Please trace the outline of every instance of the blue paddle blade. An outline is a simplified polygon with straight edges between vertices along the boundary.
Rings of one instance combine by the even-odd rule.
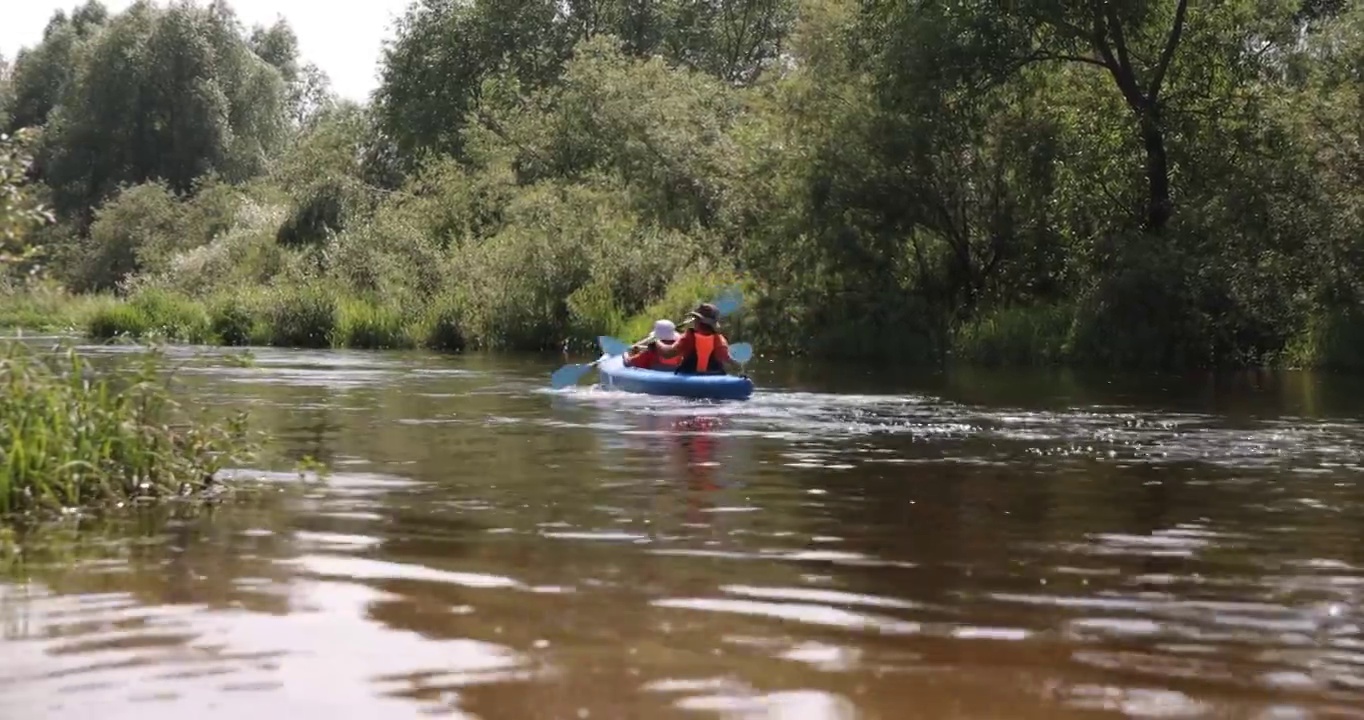
[[[723,292],[719,298],[713,303],[721,316],[733,314],[742,306],[742,292],[736,287],[730,287]]]
[[[582,364],[578,365],[570,364],[562,367],[555,371],[551,377],[551,388],[558,390],[576,384],[591,368],[591,364]]]
[[[599,336],[598,341],[599,345],[604,353],[611,356],[624,355],[629,349],[629,345],[615,338],[608,336]]]
[[[744,364],[752,359],[753,351],[751,344],[746,342],[742,342],[729,346],[729,353],[730,359],[739,364]]]

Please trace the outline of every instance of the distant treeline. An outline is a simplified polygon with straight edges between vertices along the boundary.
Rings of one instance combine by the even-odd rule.
[[[33,129],[31,179],[57,218],[29,236],[42,254],[9,268],[0,318],[77,322],[92,335],[157,333],[207,342],[543,349],[605,333],[628,335],[738,279],[748,298],[733,330],[765,351],[920,362],[1083,363],[1147,367],[1261,363],[1364,367],[1364,3],[1330,0],[1038,0],[1027,2],[896,0],[418,0],[397,25],[382,58],[380,86],[364,106],[336,100],[323,73],[300,58],[289,26],[243,28],[226,1],[136,5],[116,15],[95,2],[53,17],[40,43],[0,66],[0,129]]]

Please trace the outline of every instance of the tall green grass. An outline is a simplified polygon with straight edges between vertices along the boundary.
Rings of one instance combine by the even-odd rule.
[[[1289,342],[1284,354],[1284,363],[1292,367],[1356,371],[1364,369],[1364,314],[1352,309],[1339,309],[1327,311],[1320,311],[1311,317],[1299,333]]]
[[[395,349],[412,348],[417,344],[413,334],[415,327],[406,323],[401,313],[394,307],[365,300],[349,299],[339,304],[335,327],[333,331],[332,344],[342,347],[365,349]]]
[[[421,346],[432,350],[456,352],[464,350],[467,342],[463,328],[462,315],[458,304],[453,298],[438,298],[428,306],[413,333],[413,337],[418,339]]]
[[[53,284],[47,283],[27,283],[18,287],[5,283],[0,283],[0,329],[19,329],[44,332],[65,332],[86,327],[91,317],[118,303],[114,296],[101,294],[73,294]]]
[[[72,349],[50,353],[39,351],[21,342],[0,344],[0,515],[113,503],[122,503],[188,493],[207,485],[224,466],[245,460],[253,450],[245,413],[215,420],[194,418],[176,402],[158,365],[159,355],[149,351],[137,361],[102,374]]]
[[[469,347],[508,346],[505,335],[513,331],[497,323],[487,327],[471,323],[469,298],[449,291],[427,297],[350,292],[335,283],[305,279],[296,283],[226,289],[199,299],[163,286],[143,286],[124,298],[101,296],[80,316],[86,337],[97,340],[126,339],[236,346],[253,345],[320,348],[395,349],[420,348],[457,353]],[[647,334],[656,318],[671,318],[678,321],[699,302],[711,301],[738,279],[732,274],[695,270],[678,276],[666,286],[658,300],[634,314],[627,314],[606,283],[598,281],[584,286],[563,302],[567,322],[560,329],[583,348],[595,348],[595,337],[601,334],[637,339]],[[727,334],[743,335],[745,311],[724,320]],[[488,333],[502,333],[501,341]]]
[[[466,347],[461,308],[452,298],[442,297],[423,305],[404,307],[393,301],[345,296],[326,286],[306,285],[295,287],[253,288],[200,300],[167,290],[145,289],[126,299],[107,298],[85,316],[82,328],[90,339],[145,339],[228,346],[263,345],[318,348],[397,349],[423,348],[456,352]]]
[[[211,320],[203,304],[177,294],[162,290],[149,290],[134,295],[129,301],[108,303],[87,317],[85,328],[87,336],[96,339],[131,338],[151,338],[194,343],[214,342]]]
[[[990,311],[956,328],[951,338],[951,352],[955,360],[971,364],[990,366],[1013,366],[1062,364],[1073,359],[1075,312],[1073,308],[1062,305],[1036,305],[1010,307]]]

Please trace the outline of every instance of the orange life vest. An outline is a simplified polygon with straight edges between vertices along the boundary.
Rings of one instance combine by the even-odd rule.
[[[701,374],[724,373],[723,365],[716,360],[717,350],[717,345],[724,342],[723,338],[718,333],[704,334],[689,329],[684,337],[691,337],[691,347],[684,355],[684,359],[677,367],[676,372],[687,374],[697,373]]]
[[[694,348],[697,360],[696,363],[697,372],[705,372],[709,365],[710,357],[714,349],[716,335],[713,334],[705,335],[698,333],[694,333],[693,337],[694,343]]]

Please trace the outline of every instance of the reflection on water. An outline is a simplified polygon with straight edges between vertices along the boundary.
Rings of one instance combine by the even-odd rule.
[[[848,373],[822,377],[795,366],[758,369],[764,387],[749,403],[699,403],[578,388],[557,393],[544,389],[552,364],[505,358],[262,350],[254,368],[191,361],[179,372],[194,402],[250,406],[280,442],[265,491],[210,510],[163,509],[86,524],[74,554],[0,583],[0,718],[232,716],[563,718],[682,717],[767,718],[1364,717],[1364,491],[1359,487],[1362,387],[1301,375],[1084,381],[1069,376],[977,375],[925,377],[897,383]],[[336,472],[322,483],[301,483],[284,469],[304,454],[326,460]]]

